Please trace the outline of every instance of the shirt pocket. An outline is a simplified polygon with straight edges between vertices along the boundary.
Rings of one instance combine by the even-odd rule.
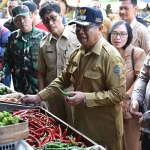
[[[57,63],[57,57],[53,50],[50,50],[46,49],[43,54],[44,58],[44,60],[46,63],[47,67],[51,70],[53,70],[55,68]],[[53,69],[52,69],[52,68],[53,68]]]
[[[46,50],[45,53],[45,57],[48,59],[53,59],[54,57],[54,52],[51,50]]]
[[[90,70],[86,70],[84,74],[83,81],[82,80],[83,84],[83,91],[87,92],[91,92],[95,91],[96,92],[100,91],[103,87],[102,82],[102,77],[101,79],[102,75],[101,72],[97,71]]]
[[[86,70],[84,74],[84,77],[92,79],[96,79],[94,80],[99,79],[100,79],[102,75],[101,72],[97,71],[90,70]]]

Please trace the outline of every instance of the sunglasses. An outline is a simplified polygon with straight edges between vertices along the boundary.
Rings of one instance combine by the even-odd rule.
[[[78,32],[82,29],[85,33],[86,32],[91,28],[99,25],[94,25],[86,26],[76,25],[76,32]]]
[[[42,18],[42,22],[45,24],[47,24],[51,21],[54,22],[58,19],[57,18],[58,15],[50,17],[46,17]]]

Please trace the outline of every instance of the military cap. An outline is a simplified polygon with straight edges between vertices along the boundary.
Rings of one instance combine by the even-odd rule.
[[[26,16],[30,14],[29,8],[28,7],[24,5],[20,5],[20,6],[15,7],[12,9],[12,13],[13,19],[15,19],[20,16]]]
[[[80,7],[82,8],[78,8],[80,9],[78,10],[76,19],[73,20],[68,23],[69,25],[74,24],[78,24],[83,26],[98,25],[99,25],[103,23],[103,16],[101,11],[100,10],[100,9],[88,7]]]

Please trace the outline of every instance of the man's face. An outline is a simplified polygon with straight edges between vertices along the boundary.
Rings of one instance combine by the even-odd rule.
[[[12,9],[17,6],[19,6],[18,2],[16,1],[10,1],[10,3],[9,1],[7,5],[9,14],[12,18]]]
[[[130,24],[132,22],[136,15],[137,10],[137,6],[134,6],[133,3],[132,5],[130,0],[126,0],[124,1],[120,1],[119,5],[120,3],[119,10],[119,14],[122,20],[123,20],[129,23]]]
[[[82,45],[86,48],[89,49],[87,48],[93,47],[98,40],[100,36],[102,29],[103,28],[102,25],[98,26],[82,26],[77,24],[76,27],[76,34],[77,38]]]
[[[91,7],[97,8],[100,9],[101,7],[100,3],[96,1],[91,1],[89,5]]]
[[[31,31],[32,29],[32,20],[30,15],[26,16],[19,16],[15,19],[14,20],[15,25],[24,33],[27,33]]]
[[[53,12],[47,13],[42,17],[42,19],[43,23],[50,32],[54,35],[58,33],[59,33],[61,25],[62,25],[62,19],[61,15],[55,12],[56,11],[51,11]]]

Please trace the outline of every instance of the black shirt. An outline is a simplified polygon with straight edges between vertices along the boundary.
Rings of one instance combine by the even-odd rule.
[[[18,29],[13,22],[13,21],[14,20],[10,19],[4,23],[4,26],[12,32]]]

